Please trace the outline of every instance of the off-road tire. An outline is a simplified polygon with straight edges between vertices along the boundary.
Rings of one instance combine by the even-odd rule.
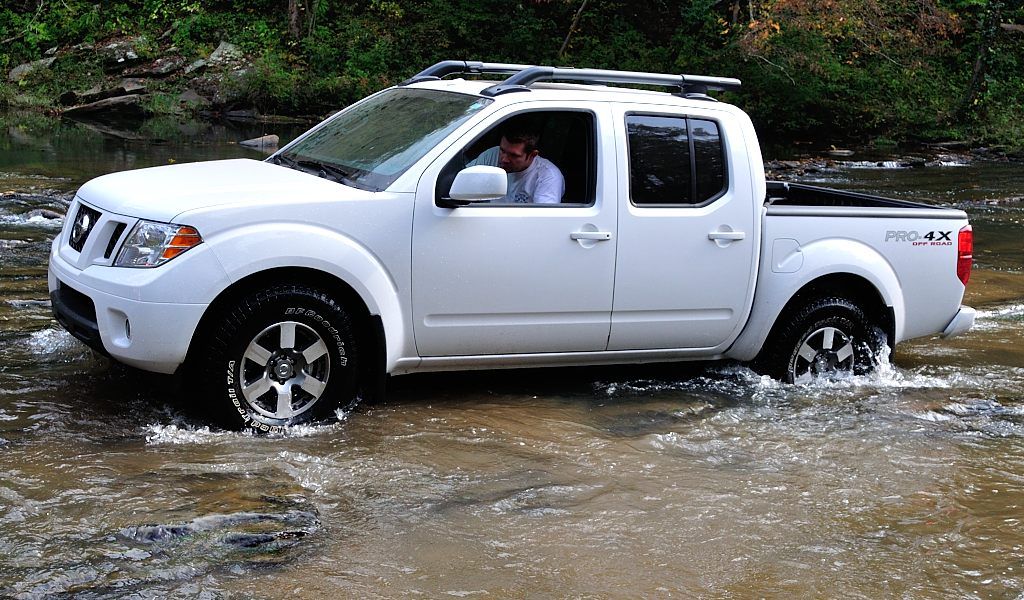
[[[868,373],[876,368],[880,352],[886,341],[883,332],[869,320],[862,308],[850,300],[839,297],[823,297],[808,301],[787,316],[780,317],[786,320],[773,331],[755,362],[756,369],[786,383],[808,383],[819,377],[837,376],[846,373],[857,375]]]
[[[212,417],[226,428],[269,432],[326,417],[339,407],[353,402],[357,387],[359,351],[351,317],[344,307],[323,291],[296,283],[249,293],[223,312],[207,337],[207,345],[200,353],[197,369]]]

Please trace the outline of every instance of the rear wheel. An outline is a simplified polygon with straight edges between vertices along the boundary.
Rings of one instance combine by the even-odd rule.
[[[825,297],[810,301],[792,313],[788,321],[773,334],[756,362],[760,370],[784,382],[801,384],[810,382],[817,378],[868,373],[876,367],[880,351],[885,343],[885,337],[880,328],[872,324],[860,307],[852,301],[837,297]]]
[[[250,293],[226,312],[209,337],[210,342],[200,358],[202,379],[211,401],[214,415],[225,426],[234,429],[248,428],[266,432],[327,416],[340,405],[352,403],[356,389],[358,352],[351,318],[343,307],[322,291],[299,285],[289,285]]]

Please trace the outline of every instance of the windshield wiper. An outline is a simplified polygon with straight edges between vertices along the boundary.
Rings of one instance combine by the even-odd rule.
[[[301,167],[312,169],[316,171],[319,176],[349,185],[353,184],[351,173],[333,164],[315,161],[305,160],[301,160],[296,163]]]
[[[335,179],[341,183],[351,184],[353,180],[352,177],[352,173],[349,172],[336,165],[332,165],[331,163],[319,163],[321,170],[334,176]]]
[[[333,164],[307,159],[297,160],[282,154],[278,154],[270,159],[277,164],[312,174],[353,187],[364,189],[371,189],[362,184],[353,177],[353,173]],[[380,191],[378,188],[372,191]]]
[[[297,160],[282,154],[273,157],[272,160],[277,164],[303,171],[340,182],[345,183],[351,180],[350,174],[340,168],[330,164],[318,161],[308,160]]]
[[[283,154],[279,154],[274,156],[269,159],[276,164],[285,166],[291,168],[296,168],[298,165],[297,161]]]

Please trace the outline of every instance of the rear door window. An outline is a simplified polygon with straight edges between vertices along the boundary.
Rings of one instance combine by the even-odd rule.
[[[723,147],[718,124],[712,120],[675,116],[631,114],[626,116],[630,175],[630,199],[636,206],[696,206],[706,204],[721,195],[726,185],[726,172]]]

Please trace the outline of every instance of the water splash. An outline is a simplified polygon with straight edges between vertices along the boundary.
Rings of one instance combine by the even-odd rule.
[[[1024,304],[1019,303],[983,310],[978,310],[977,313],[974,328],[980,330],[991,330],[1000,328],[1005,326],[1005,321],[1018,321],[1024,319]]]
[[[146,427],[146,445],[174,445],[197,444],[213,444],[228,439],[234,439],[247,435],[252,438],[252,433],[241,432],[213,431],[207,426],[196,428],[174,424],[166,425],[152,424]]]
[[[1024,406],[1016,405],[1006,405],[992,398],[982,398],[980,399],[957,399],[938,407],[911,413],[914,418],[928,422],[945,425],[955,432],[1001,438],[1010,437],[1024,437]]]
[[[62,361],[78,360],[92,355],[92,351],[64,329],[49,328],[33,332],[29,337],[26,345],[29,352],[34,355],[52,358]]]
[[[897,161],[889,161],[846,161],[839,163],[840,167],[852,169],[910,169],[912,165]]]
[[[338,430],[339,422],[331,422],[322,424],[306,424],[287,427],[282,431],[257,435],[250,430],[246,430],[238,432],[234,431],[212,429],[208,426],[197,427],[184,424],[151,424],[146,427],[146,443],[153,446],[166,445],[205,445],[236,441],[243,438],[275,439],[280,438],[303,438],[316,436]]]

